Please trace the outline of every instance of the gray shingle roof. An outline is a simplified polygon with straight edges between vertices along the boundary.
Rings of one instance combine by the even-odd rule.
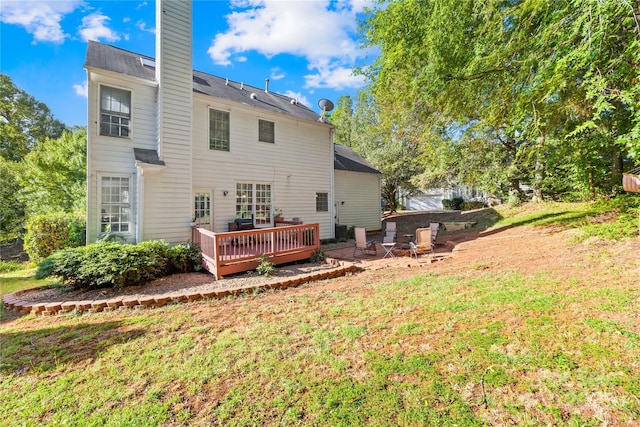
[[[160,160],[158,154],[155,150],[137,148],[133,148],[135,160],[142,163],[165,166],[164,161]]]
[[[320,119],[319,115],[294,99],[271,91],[265,92],[264,88],[259,88],[245,84],[236,82],[194,70],[193,75],[193,91],[199,93],[276,112],[291,115],[299,118],[316,121]],[[142,64],[141,58],[154,62],[153,58],[94,41],[89,41],[86,57],[85,68],[101,69],[151,81],[155,81],[155,68]],[[252,92],[256,94],[255,100],[251,96]],[[332,126],[328,122],[326,126]]]
[[[343,145],[335,144],[334,147],[334,169],[339,170],[377,174],[382,174],[365,160],[349,148]]]

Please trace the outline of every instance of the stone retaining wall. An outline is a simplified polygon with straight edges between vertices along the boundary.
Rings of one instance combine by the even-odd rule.
[[[37,303],[21,300],[20,296],[34,289],[18,291],[7,295],[2,298],[5,307],[21,314],[30,314],[48,316],[73,312],[84,312],[93,313],[123,309],[156,308],[172,303],[190,302],[205,299],[219,299],[232,295],[238,295],[243,293],[252,292],[257,289],[282,289],[296,286],[315,281],[339,277],[358,270],[354,264],[329,258],[325,261],[339,267],[328,271],[319,271],[293,277],[282,277],[258,286],[253,285],[240,287],[205,290],[198,292],[176,292],[154,295],[136,297],[124,296],[107,299],[60,302]]]

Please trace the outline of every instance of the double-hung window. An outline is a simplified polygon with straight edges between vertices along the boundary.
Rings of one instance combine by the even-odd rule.
[[[210,109],[209,112],[209,149],[216,150],[229,151],[230,127],[229,112],[227,112]]]
[[[101,86],[100,91],[100,135],[120,137],[129,137],[130,128],[131,112],[130,106],[131,102],[131,92],[106,86]]]
[[[270,121],[258,119],[258,139],[260,142],[275,143],[275,123]]]
[[[101,208],[100,233],[106,233],[110,232],[117,233],[129,233],[131,229],[130,183],[129,177],[107,176],[101,176]]]

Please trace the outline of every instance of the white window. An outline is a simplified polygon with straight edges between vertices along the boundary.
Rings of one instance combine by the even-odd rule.
[[[102,176],[100,189],[101,193],[101,202],[100,207],[101,211],[100,224],[100,233],[123,233],[127,234],[131,232],[130,180],[129,177],[107,176]]]
[[[261,226],[268,226],[272,224],[272,203],[271,184],[236,183],[236,218],[254,218],[254,225],[258,227]]]
[[[210,109],[209,112],[209,149],[216,150],[229,151],[230,127],[230,120],[229,113],[227,112]]]
[[[129,137],[130,125],[130,110],[131,92],[105,86],[101,86],[101,92],[100,96],[101,102],[100,111],[101,115],[100,122],[100,135],[120,137]]]
[[[211,221],[211,197],[210,192],[196,192],[194,196],[194,221],[197,225],[202,227],[209,228]]]
[[[264,142],[271,143],[275,143],[275,126],[274,122],[259,119],[258,123],[259,137],[258,136],[259,141]]]
[[[328,212],[328,193],[316,193],[316,211],[319,212]]]

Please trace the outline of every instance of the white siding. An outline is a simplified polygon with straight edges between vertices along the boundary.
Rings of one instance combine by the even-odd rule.
[[[336,223],[349,226],[365,227],[368,231],[381,230],[380,176],[381,175],[339,170],[335,170],[335,185]]]
[[[213,194],[212,203],[213,231],[227,231],[228,224],[235,218],[235,191],[237,182],[268,183],[272,185],[272,206],[282,209],[285,219],[297,217],[305,223],[320,223],[321,239],[333,236],[331,180],[333,171],[333,150],[331,140],[331,127],[325,124],[299,120],[288,116],[236,104],[220,102],[212,98],[197,95],[194,100],[193,187],[211,189]],[[229,152],[209,149],[209,108],[230,112],[230,146]],[[275,122],[275,144],[258,141],[258,118]],[[329,193],[330,212],[316,212],[315,196],[317,192]],[[247,90],[247,99],[251,93]]]
[[[163,239],[170,243],[184,242],[190,238],[191,204],[191,143],[192,89],[191,2],[159,1],[156,7],[156,21],[159,25],[156,40],[156,79],[158,83],[157,119],[158,139],[158,152],[161,160],[165,162],[166,168],[154,174],[144,176],[144,197],[143,240],[156,239]]]
[[[155,116],[155,107],[156,89],[151,81],[148,86],[125,76],[117,79],[90,71],[88,85],[88,134],[87,167],[88,171],[87,196],[87,243],[95,242],[99,235],[99,218],[98,213],[100,209],[98,197],[98,185],[97,176],[120,175],[131,176],[132,222],[136,214],[138,207],[135,202],[137,198],[137,191],[134,177],[136,172],[133,148],[155,149],[156,145]],[[99,135],[100,85],[113,87],[131,91],[131,125],[129,138],[108,137]],[[135,241],[136,224],[132,224],[131,234],[126,237],[131,242]]]

